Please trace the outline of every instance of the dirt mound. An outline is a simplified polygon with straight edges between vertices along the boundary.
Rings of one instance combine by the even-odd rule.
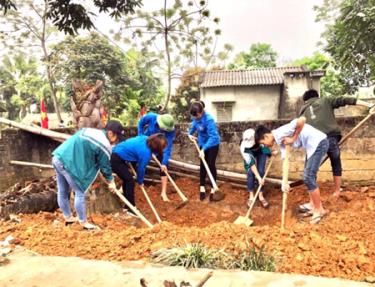
[[[264,210],[258,202],[251,217],[254,221],[254,226],[250,227],[239,226],[232,223],[239,215],[243,215],[246,211],[247,192],[242,189],[234,188],[227,184],[220,186],[220,190],[225,193],[225,200],[218,202],[199,201],[198,183],[184,177],[176,181],[189,199],[189,203],[181,209],[175,209],[179,200],[178,195],[169,190],[170,203],[164,203],[160,196],[160,186],[152,186],[147,190],[164,223],[151,229],[134,227],[121,214],[92,216],[91,220],[103,228],[99,232],[85,232],[77,225],[67,227],[63,226],[60,213],[41,213],[34,215],[21,215],[22,223],[0,222],[0,241],[10,234],[19,239],[22,245],[42,254],[66,256],[76,256],[93,259],[123,260],[144,259],[153,251],[161,248],[185,244],[189,242],[199,242],[211,248],[223,248],[232,253],[240,252],[248,246],[254,246],[259,248],[263,246],[277,258],[277,269],[281,272],[309,274],[331,277],[338,277],[358,280],[375,273],[375,198],[375,187],[364,188],[354,187],[347,191],[344,199],[335,200],[331,196],[333,189],[331,184],[322,184],[322,195],[325,207],[331,212],[319,225],[312,226],[300,218],[295,210],[298,204],[306,202],[308,197],[305,187],[299,187],[293,190],[288,197],[287,228],[285,232],[280,232],[281,192],[274,188],[266,188],[271,208]],[[136,200],[138,208],[154,223],[155,219],[141,192],[136,190]]]

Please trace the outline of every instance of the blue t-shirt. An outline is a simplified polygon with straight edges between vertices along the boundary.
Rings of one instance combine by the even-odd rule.
[[[200,147],[204,150],[208,150],[207,149],[215,146],[220,144],[221,139],[215,122],[212,116],[207,113],[205,111],[200,119],[194,119],[192,122],[192,126],[189,131],[189,134],[192,135],[196,132],[198,133],[198,143]]]
[[[169,132],[161,129],[157,123],[157,117],[158,115],[154,113],[148,113],[139,120],[138,125],[138,135],[144,135],[149,136],[157,133],[161,133],[164,134],[168,142],[168,146],[164,149],[162,163],[163,165],[167,165],[172,153],[173,142],[176,134],[175,130]]]
[[[147,136],[140,136],[134,137],[120,143],[113,148],[112,152],[118,156],[125,161],[132,162],[137,162],[137,181],[139,184],[143,184],[147,164],[149,163],[152,157],[152,153],[150,149],[147,145]]]

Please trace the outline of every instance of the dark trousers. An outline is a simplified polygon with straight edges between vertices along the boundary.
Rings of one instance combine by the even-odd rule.
[[[218,153],[219,149],[219,145],[217,145],[207,149],[204,153],[205,155],[205,159],[207,163],[212,175],[215,180],[215,182],[217,177],[216,164],[216,160]],[[205,186],[205,181],[207,174],[207,172],[201,159],[200,164],[200,186]]]
[[[328,137],[329,146],[327,154],[330,160],[332,169],[333,176],[341,176],[342,174],[342,167],[340,153],[340,149],[338,144],[341,138],[341,136],[328,136],[327,139]]]
[[[111,158],[111,163],[112,171],[119,176],[123,183],[122,187],[124,195],[129,202],[133,205],[135,206],[135,198],[134,196],[135,182],[131,172],[129,170],[128,163],[120,158],[117,154],[112,153]]]

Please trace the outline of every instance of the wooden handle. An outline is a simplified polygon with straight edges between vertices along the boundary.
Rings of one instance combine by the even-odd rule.
[[[202,159],[201,157],[201,159],[206,170],[211,182],[213,187],[215,190],[219,190],[215,180],[214,179],[207,163],[205,160],[204,156]],[[196,141],[194,140],[193,142],[196,147],[196,148],[198,152],[199,153],[200,153],[200,149]]]
[[[288,145],[287,145],[285,147],[285,158],[283,162],[282,171],[282,184],[285,186],[289,185],[288,184],[289,163],[290,146]],[[282,231],[285,227],[285,216],[287,201],[287,191],[284,191],[283,193],[282,210],[281,227]]]
[[[261,189],[263,185],[264,184],[260,183],[255,195],[254,199],[251,204],[245,216],[247,218],[249,217],[252,209],[255,204],[255,202]],[[264,181],[268,173],[273,162],[274,157],[272,156],[270,160],[269,164],[262,179]]]
[[[138,209],[134,206],[123,196],[122,192],[116,189],[116,194],[131,210],[145,223],[148,227],[153,228],[153,226],[142,214]]]
[[[162,222],[157,212],[148,195],[147,192],[141,184],[140,187],[147,201],[155,216],[159,224],[160,223]],[[131,163],[128,163],[128,166],[135,177],[137,176],[136,172],[134,168]]]
[[[163,222],[162,221],[159,216],[157,212],[148,195],[147,192],[143,186],[144,185],[140,185],[140,187],[147,201],[155,216],[158,222],[159,223]]]
[[[184,202],[188,201],[188,199],[186,197],[177,185],[173,179],[170,175],[168,171],[166,171],[165,174],[167,175],[168,179],[172,184],[176,191],[183,201]],[[161,168],[162,165],[155,155],[153,154],[152,156],[154,160],[159,166]]]

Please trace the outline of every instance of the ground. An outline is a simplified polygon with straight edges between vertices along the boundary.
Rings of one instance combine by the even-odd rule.
[[[200,202],[198,198],[198,183],[188,178],[183,178],[176,181],[190,200],[186,206],[180,209],[175,208],[178,201],[178,194],[170,194],[173,203],[162,203],[160,196],[160,186],[151,186],[148,191],[164,223],[151,229],[144,227],[138,228],[131,225],[120,215],[92,216],[91,220],[102,228],[102,231],[90,232],[82,231],[78,225],[67,227],[63,226],[60,213],[41,213],[33,215],[20,215],[21,223],[9,222],[0,222],[0,241],[10,234],[17,238],[18,242],[25,247],[44,255],[75,256],[91,259],[101,259],[118,261],[140,259],[148,259],[150,253],[163,247],[182,245],[188,242],[199,242],[211,248],[223,248],[228,252],[237,253],[249,246],[264,247],[277,258],[277,271],[282,272],[361,280],[375,273],[375,233],[373,232],[375,223],[375,186],[366,187],[352,186],[346,188],[345,197],[337,200],[331,196],[333,189],[331,184],[321,184],[324,205],[329,211],[329,215],[319,224],[313,226],[299,218],[295,211],[298,204],[306,202],[308,197],[305,186],[297,187],[288,195],[288,208],[285,232],[280,230],[281,199],[282,195],[278,188],[267,187],[267,195],[271,206],[267,211],[257,204],[251,217],[254,221],[253,227],[238,226],[232,223],[238,216],[246,212],[247,191],[224,184],[219,187],[226,194],[225,200],[217,203]],[[155,220],[141,193],[137,190],[137,206],[151,221]]]

